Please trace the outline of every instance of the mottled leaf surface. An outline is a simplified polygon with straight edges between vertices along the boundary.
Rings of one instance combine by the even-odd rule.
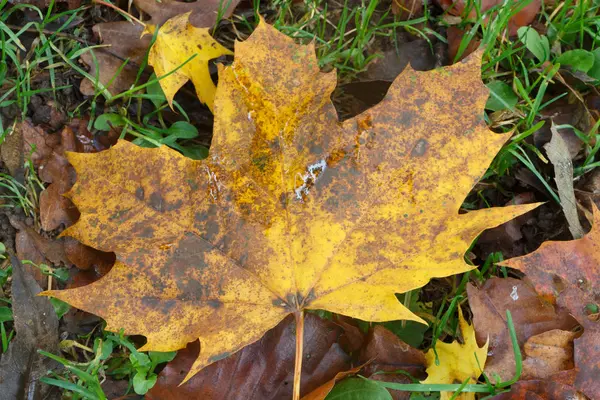
[[[47,293],[107,319],[109,331],[124,328],[126,334],[144,334],[148,340],[142,350],[171,351],[199,338],[202,350],[187,377],[253,342],[288,315],[306,309],[323,309],[369,321],[420,320],[400,303],[394,295],[425,285],[430,278],[452,275],[472,269],[462,257],[477,235],[533,208],[537,205],[494,208],[459,214],[461,203],[509,136],[490,133],[482,118],[488,93],[480,78],[480,53],[450,67],[424,73],[408,69],[395,80],[383,101],[355,118],[339,124],[330,96],[336,84],[336,72],[320,73],[313,45],[301,46],[263,22],[246,42],[236,44],[234,64],[220,68],[215,103],[214,136],[208,159],[199,161],[188,160],[170,148],[144,149],[124,141],[100,154],[69,154],[79,179],[68,195],[81,211],[81,219],[65,233],[91,246],[116,253],[119,260],[107,276],[87,287]]]

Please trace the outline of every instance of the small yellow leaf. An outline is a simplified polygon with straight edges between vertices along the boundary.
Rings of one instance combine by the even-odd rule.
[[[483,369],[487,358],[488,342],[481,348],[479,348],[476,341],[474,328],[465,321],[461,310],[459,307],[459,324],[462,335],[464,339],[464,345],[457,342],[449,343],[437,342],[436,349],[439,360],[439,366],[435,362],[435,354],[432,348],[426,353],[427,369],[428,378],[420,383],[427,384],[461,384],[468,378],[470,383],[476,383],[477,378],[481,375]],[[463,400],[475,400],[474,393],[470,392],[466,392],[459,395],[456,399]],[[449,400],[452,396],[453,392],[441,392],[440,400]]]
[[[216,88],[209,74],[208,61],[223,55],[229,55],[233,53],[221,45],[210,36],[208,28],[196,28],[189,23],[189,12],[175,17],[167,21],[164,25],[160,27],[155,42],[150,51],[148,61],[154,68],[156,75],[160,77],[174,70],[194,55],[196,56],[175,72],[159,81],[171,108],[173,98],[176,93],[187,81],[191,79],[196,89],[197,97],[212,110],[214,102]],[[145,32],[152,33],[155,27],[147,27]]]

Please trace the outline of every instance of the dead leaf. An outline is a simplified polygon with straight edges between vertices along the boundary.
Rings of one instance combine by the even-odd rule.
[[[576,202],[573,186],[573,166],[568,147],[553,123],[551,127],[552,135],[552,139],[545,147],[548,157],[554,166],[555,178],[561,205],[565,216],[568,222],[569,229],[574,239],[578,239],[582,237],[584,232],[579,220],[577,209],[577,200]]]
[[[39,378],[45,375],[49,369],[57,369],[57,363],[37,352],[38,348],[53,353],[58,353],[58,319],[49,299],[35,296],[42,291],[33,277],[26,273],[18,259],[11,254],[11,262],[13,267],[12,288],[12,305],[16,335],[15,339],[10,342],[7,352],[0,356],[0,382],[1,392],[0,396],[4,399],[45,399],[56,398],[51,393],[57,394],[56,388],[48,386],[39,382]]]
[[[14,129],[10,133],[9,131],[0,145],[0,160],[3,162],[11,176],[12,176],[19,182],[24,183],[24,168],[25,160],[23,152],[23,138],[21,130],[24,123],[21,123],[16,125]]]
[[[85,52],[80,59],[91,68],[89,72],[91,76],[98,77],[98,81],[104,86],[108,85],[112,78],[116,77],[108,89],[113,95],[129,89],[134,82],[139,68],[150,44],[151,36],[147,35],[141,37],[143,30],[141,25],[123,21],[96,24],[93,28],[94,33],[103,44],[109,45],[109,47]],[[173,17],[191,12],[190,23],[197,28],[211,27],[216,21],[217,13],[223,2],[219,0],[211,0],[187,2],[172,0],[163,0],[159,2],[155,0],[132,0],[137,9],[151,17],[147,23],[154,26],[163,24]],[[95,95],[94,83],[86,79],[81,82],[80,91],[85,95]],[[228,18],[233,12],[240,0],[227,0],[228,8],[223,13],[223,18]],[[129,61],[119,74],[116,73],[127,58]]]
[[[490,133],[482,117],[488,93],[480,78],[480,52],[465,62],[428,72],[408,70],[396,79],[382,103],[340,125],[329,97],[336,83],[335,73],[320,73],[313,45],[301,45],[262,22],[247,41],[236,44],[235,60],[231,67],[221,66],[215,105],[215,127],[209,158],[199,161],[187,159],[168,147],[141,148],[123,140],[105,153],[68,155],[79,179],[68,195],[80,209],[81,219],[64,233],[103,251],[116,251],[118,262],[104,278],[83,288],[45,293],[107,319],[107,330],[146,335],[144,350],[170,351],[200,338],[202,349],[188,376],[256,341],[291,312],[300,315],[306,309],[322,309],[369,321],[408,320],[422,321],[399,302],[394,294],[420,287],[434,277],[448,276],[473,269],[462,256],[482,230],[496,226],[534,208],[538,204],[487,209],[458,214],[464,199],[509,136]]]
[[[477,10],[470,2],[463,0],[437,0],[437,3],[446,11],[453,15],[459,15],[463,17],[463,19],[476,20],[479,11],[482,15],[484,13],[493,7],[503,3],[503,0],[483,0]],[[533,22],[541,7],[541,0],[533,0],[510,18],[508,25],[508,34],[512,36],[516,35],[519,27],[526,26]],[[464,15],[465,10],[467,5],[470,5],[468,15]],[[513,1],[508,4],[514,4],[518,1]],[[504,7],[508,6],[507,3]]]
[[[509,381],[516,373],[514,351],[506,322],[506,309],[511,312],[518,342],[521,348],[532,337],[555,329],[570,330],[577,326],[577,322],[564,310],[556,311],[552,305],[541,300],[530,286],[518,279],[492,277],[479,289],[471,284],[467,285],[467,292],[470,306],[473,313],[473,321],[478,343],[483,344],[489,339],[489,349],[488,360],[485,367],[485,372],[491,380],[495,381],[495,374],[499,375],[503,381]]]
[[[374,380],[398,383],[414,383],[409,377],[396,371],[403,371],[409,373],[414,379],[426,379],[426,361],[425,354],[421,351],[410,346],[401,340],[392,332],[380,325],[376,325],[370,331],[366,341],[365,347],[360,351],[359,362],[366,364],[361,374]],[[410,392],[391,390],[390,393],[394,400],[408,400],[411,394]],[[374,374],[377,372],[389,372],[385,374]]]
[[[448,54],[450,63],[456,62],[454,61],[458,53],[459,48],[464,36],[467,32],[466,31],[455,26],[450,26],[447,28]],[[461,54],[460,58],[455,61],[461,61],[472,53],[477,50],[480,45],[481,41],[479,40],[471,39],[465,49]]]
[[[214,40],[210,34],[208,28],[195,28],[189,21],[190,12],[172,18],[160,27],[155,42],[149,52],[148,63],[153,67],[158,78],[174,70],[193,56],[195,57],[174,73],[159,81],[169,105],[173,107],[172,101],[177,91],[187,82],[191,80],[195,87],[199,100],[213,110],[214,99],[216,88],[210,76],[208,61],[224,55],[234,54]],[[148,25],[146,29],[150,34],[154,33],[155,27]]]
[[[545,380],[526,380],[519,381],[512,385],[510,391],[494,396],[489,400],[578,400],[587,400],[587,398],[573,388],[567,385],[549,379]]]
[[[418,0],[392,0],[392,13],[400,20],[407,20],[419,18],[423,15],[423,3]]]
[[[428,376],[426,380],[420,382],[424,384],[446,384],[461,383],[468,379],[470,383],[476,383],[486,363],[488,347],[488,341],[480,348],[477,343],[473,327],[466,322],[459,306],[459,324],[461,335],[464,339],[462,344],[457,341],[451,343],[437,342],[435,350],[431,349],[426,353],[427,369]],[[458,395],[455,399],[462,400],[474,400],[476,395],[472,392],[466,392]],[[453,392],[440,392],[440,400],[447,400],[453,397]],[[436,364],[436,353],[439,360],[439,364]]]
[[[276,327],[265,334],[263,338],[230,357],[216,362],[207,367],[190,379],[186,384],[179,386],[183,377],[189,370],[198,355],[199,348],[197,340],[179,352],[175,359],[167,365],[159,375],[157,382],[147,395],[148,400],[186,399],[221,400],[252,400],[291,399],[294,368],[295,344],[295,323],[293,317],[288,317]],[[328,382],[341,371],[350,369],[350,358],[337,343],[345,331],[331,322],[307,313],[305,321],[305,349],[302,378],[302,394],[316,390],[319,386]]]
[[[558,299],[558,304],[569,310],[570,312],[584,328],[584,332],[582,336],[574,341],[575,366],[579,372],[576,377],[574,387],[592,399],[600,398],[600,382],[597,378],[600,374],[600,364],[598,356],[600,352],[600,324],[597,319],[591,318],[586,310],[586,306],[598,304],[597,296],[600,291],[598,253],[598,240],[600,221],[600,212],[593,203],[593,223],[590,232],[580,239],[561,242],[552,241],[543,243],[538,250],[530,254],[504,261],[502,265],[518,269],[526,273],[535,286],[537,292],[553,300]]]
[[[574,332],[555,329],[530,337],[525,343],[524,348],[525,358],[523,361],[523,374],[521,379],[525,380],[532,379],[545,379],[561,371],[574,369],[573,352],[573,340],[578,334]]]

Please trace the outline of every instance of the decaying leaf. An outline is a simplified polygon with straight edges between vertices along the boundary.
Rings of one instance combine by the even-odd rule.
[[[520,381],[511,386],[511,391],[502,393],[491,398],[490,400],[578,400],[587,400],[587,398],[572,387],[559,382],[556,382],[551,379],[545,380],[526,380]]]
[[[154,68],[158,78],[174,70],[185,62],[191,57],[196,56],[175,72],[159,81],[169,104],[172,108],[172,102],[176,92],[189,80],[193,81],[198,98],[212,110],[216,88],[211,79],[208,64],[210,60],[225,55],[232,55],[233,53],[221,45],[212,38],[208,28],[195,28],[189,21],[190,12],[175,17],[167,21],[159,30],[155,42],[150,50],[148,61]],[[153,34],[155,27],[147,26],[149,32]]]
[[[496,226],[538,206],[513,206],[458,213],[464,199],[509,136],[490,133],[482,117],[488,93],[480,78],[480,52],[453,66],[428,72],[406,71],[396,79],[382,103],[340,125],[329,97],[336,84],[336,73],[320,73],[313,45],[303,46],[262,22],[247,41],[236,44],[234,64],[219,69],[219,85],[216,92],[214,137],[208,159],[200,161],[189,160],[167,147],[147,149],[122,140],[110,150],[96,154],[68,154],[79,178],[69,195],[81,212],[81,219],[65,233],[100,250],[116,252],[118,260],[112,270],[99,281],[83,288],[45,293],[107,319],[107,330],[146,335],[148,341],[142,350],[171,351],[199,338],[202,349],[186,380],[210,364],[254,342],[292,312],[300,316],[305,309],[323,309],[369,321],[420,320],[399,302],[394,294],[421,287],[433,277],[447,276],[473,269],[462,257],[475,237],[487,228]]]
[[[567,220],[570,231],[574,239],[578,239],[582,237],[584,232],[579,220],[577,209],[577,200],[576,202],[573,186],[573,166],[567,145],[558,131],[553,122],[551,128],[552,138],[549,143],[544,146],[547,152],[548,157],[554,166],[555,178],[562,209]]]
[[[569,370],[574,368],[573,351],[573,341],[578,334],[574,332],[555,329],[531,337],[525,342],[524,349],[523,372],[522,379],[545,379],[561,371]]]
[[[166,366],[160,374],[156,384],[147,395],[148,400],[166,400],[175,398],[179,400],[213,399],[224,400],[266,400],[291,399],[294,368],[295,342],[295,323],[293,317],[288,317],[276,327],[265,334],[263,338],[228,358],[215,362],[190,379],[188,383],[180,386],[182,377],[189,369],[197,357],[199,349],[198,342],[194,342],[178,353],[175,359]],[[350,356],[339,346],[338,341],[344,332],[340,327],[330,321],[308,314],[305,321],[306,348],[302,374],[302,388],[301,393],[306,394],[327,383],[342,371],[347,371],[350,367]]]
[[[81,58],[90,68],[89,74],[94,77],[98,76],[98,81],[105,86],[113,79],[108,89],[113,95],[126,90],[134,83],[139,68],[150,44],[151,35],[142,36],[143,26],[126,21],[116,22],[101,23],[94,26],[93,31],[103,44],[108,46],[83,53]],[[219,0],[208,0],[188,2],[173,0],[132,0],[135,7],[151,17],[147,24],[156,26],[164,24],[169,19],[181,14],[192,13],[189,20],[194,27],[209,27],[214,24],[223,2]],[[94,95],[96,91],[93,83],[87,79],[82,81],[80,88],[81,92],[86,95]],[[227,9],[223,11],[223,18],[228,18],[238,4],[240,0],[225,1]],[[122,70],[118,73],[120,66],[127,60],[129,61]]]
[[[473,313],[473,324],[475,328],[478,343],[482,344],[489,340],[489,352],[484,371],[493,382],[496,375],[500,376],[503,381],[508,381],[515,375],[516,369],[513,349],[506,320],[506,310],[510,311],[512,316],[518,343],[522,350],[524,345],[530,338],[548,331],[559,329],[568,331],[577,326],[577,322],[564,310],[556,310],[551,304],[540,299],[532,288],[526,282],[512,278],[503,279],[494,277],[486,281],[480,289],[470,284],[466,287],[470,306]]]
[[[470,383],[475,383],[481,374],[486,363],[488,346],[487,342],[480,348],[477,343],[473,327],[466,322],[463,316],[462,312],[459,307],[459,326],[464,343],[460,343],[456,341],[451,343],[437,342],[435,352],[431,348],[426,354],[428,379],[420,382],[424,384],[443,384],[462,383],[468,379]],[[466,400],[475,400],[475,394],[471,392],[459,394],[455,399]],[[440,392],[440,400],[448,400],[453,396],[453,392]],[[436,365],[436,352],[440,363]]]
[[[600,398],[600,382],[597,378],[600,374],[600,362],[598,358],[600,351],[600,321],[589,315],[588,307],[597,307],[600,290],[600,266],[599,259],[600,212],[593,203],[593,223],[590,232],[580,239],[562,242],[552,241],[543,243],[537,251],[527,255],[503,261],[502,265],[518,269],[526,273],[528,278],[532,281],[538,293],[556,301],[570,312],[584,328],[583,336],[574,340],[575,367],[579,371],[574,382],[574,387],[591,398]]]
[[[51,392],[57,393],[52,387],[39,383],[39,378],[45,375],[47,371],[57,367],[56,363],[50,359],[39,354],[36,350],[41,349],[50,352],[58,353],[58,319],[51,303],[47,298],[35,297],[41,290],[33,277],[25,272],[22,265],[15,256],[10,256],[13,267],[12,294],[12,305],[16,335],[15,339],[10,342],[7,352],[0,355],[0,399],[49,399]]]

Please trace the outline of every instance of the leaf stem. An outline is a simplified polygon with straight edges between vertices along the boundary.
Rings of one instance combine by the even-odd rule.
[[[137,18],[128,13],[120,8],[110,3],[100,0],[94,0],[93,2],[113,9],[123,16],[132,20],[138,23],[144,27],[146,27],[146,24]]]
[[[301,374],[303,354],[304,313],[301,309],[300,310],[295,313],[296,327],[296,342],[295,365],[293,387],[293,400],[300,400],[300,392]]]

